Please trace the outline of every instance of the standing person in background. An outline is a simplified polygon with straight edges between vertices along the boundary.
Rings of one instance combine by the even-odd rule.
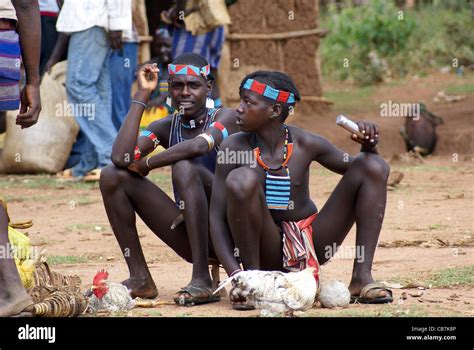
[[[122,32],[131,30],[131,0],[65,0],[57,22],[57,31],[69,34],[68,63],[66,87],[68,96],[68,102],[72,105],[75,116],[81,131],[72,151],[80,154],[79,162],[71,168],[67,169],[58,175],[62,180],[98,180],[100,175],[100,169],[111,163],[111,148],[117,133],[112,121],[112,92],[109,65],[109,58],[112,50],[119,50],[122,46]]]
[[[167,29],[165,28],[158,28],[155,32],[153,44],[156,57],[151,58],[150,63],[156,63],[160,73],[158,84],[158,88],[152,93],[151,98],[147,106],[147,111],[156,108],[166,108],[167,114],[172,114],[173,110],[171,106],[166,105],[166,99],[168,96],[168,83],[169,75],[167,67],[172,61],[171,42],[171,38]]]
[[[182,14],[188,15],[190,13],[199,10],[189,6],[187,0],[176,0],[175,5],[169,10],[162,13],[161,18],[164,22],[170,25],[172,38],[172,57],[173,59],[185,53],[195,53],[204,57],[209,63],[211,67],[211,72],[217,81],[217,75],[221,57],[221,52],[223,48],[225,40],[224,26],[219,26],[211,30],[204,34],[194,35],[186,29],[184,22],[182,20]],[[211,95],[215,102],[215,107],[222,107],[222,103],[218,86],[215,82]]]
[[[36,0],[0,0],[0,57],[2,58],[0,66],[0,111],[21,109],[16,122],[22,128],[30,127],[37,122],[41,107],[39,86],[40,82],[39,65],[41,32],[39,6]],[[13,257],[3,256],[0,259],[0,317],[6,317],[16,315],[27,309],[33,302],[22,284]],[[5,208],[0,204],[0,251],[10,252],[10,245],[8,237],[8,217]],[[26,84],[20,94],[19,88],[20,74],[20,50],[26,74]]]
[[[131,105],[131,91],[133,82],[135,78],[135,74],[138,58],[138,52],[139,38],[135,27],[132,22],[130,29],[123,32],[121,47],[113,50],[109,59],[110,73],[113,78],[112,91],[112,121],[117,131],[119,130]],[[130,2],[130,19],[132,19],[132,5]]]
[[[42,76],[46,71],[45,67],[47,62],[50,58],[58,38],[58,33],[56,29],[56,25],[57,19],[62,1],[54,0],[39,0],[39,4],[41,19],[41,44],[40,67],[40,75]]]

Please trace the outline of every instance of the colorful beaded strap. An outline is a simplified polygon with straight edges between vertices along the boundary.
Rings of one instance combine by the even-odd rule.
[[[297,103],[294,94],[286,91],[278,90],[267,85],[259,82],[253,79],[247,79],[242,88],[252,91],[261,95],[268,98],[281,102],[291,104]]]
[[[170,76],[173,75],[183,75],[202,76],[206,78],[207,78],[210,73],[210,65],[207,65],[203,67],[199,68],[195,66],[189,65],[184,65],[176,64],[178,65],[170,64],[168,66],[168,72]]]
[[[257,141],[256,134],[254,134],[252,142],[253,144],[255,157],[259,165],[264,169],[266,174],[265,179],[265,195],[267,207],[272,210],[287,210],[290,202],[291,190],[291,181],[288,164],[293,152],[293,143],[287,126],[285,124],[285,138],[283,162],[278,168],[271,168],[265,163],[261,157],[261,152]],[[284,167],[286,171],[286,176],[271,175],[268,171],[278,171]]]

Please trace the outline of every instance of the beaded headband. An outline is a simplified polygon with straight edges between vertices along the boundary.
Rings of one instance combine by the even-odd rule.
[[[207,65],[201,68],[195,67],[197,66],[187,65],[183,65],[179,64],[175,65],[173,64],[169,64],[168,67],[168,72],[170,76],[173,75],[183,75],[202,76],[206,78],[207,78],[210,73],[210,65]]]
[[[253,79],[247,79],[242,88],[252,91],[261,95],[268,98],[284,103],[292,104],[297,102],[296,101],[294,94],[286,91],[278,90],[267,85],[259,82]]]

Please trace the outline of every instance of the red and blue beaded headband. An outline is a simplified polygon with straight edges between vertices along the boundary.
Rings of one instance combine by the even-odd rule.
[[[201,68],[195,67],[197,66],[188,65],[176,64],[178,65],[173,64],[169,64],[168,67],[168,72],[170,76],[173,75],[183,75],[202,76],[207,79],[209,74],[210,74],[210,65],[207,65]]]
[[[259,82],[253,79],[247,79],[242,88],[252,91],[261,95],[268,98],[284,103],[292,104],[296,103],[296,100],[294,94],[286,91],[278,90],[267,85]]]

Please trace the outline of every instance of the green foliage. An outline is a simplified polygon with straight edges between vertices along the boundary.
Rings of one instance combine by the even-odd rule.
[[[362,7],[350,7],[339,10],[330,7],[322,16],[321,27],[330,29],[330,34],[322,41],[321,50],[323,75],[340,80],[350,79],[361,85],[367,85],[379,82],[388,77],[402,77],[408,74],[423,75],[427,70],[442,66],[453,65],[453,59],[457,59],[458,65],[467,65],[474,62],[474,27],[469,8],[465,6],[442,6],[436,2],[431,5],[422,6],[416,10],[400,10],[390,1],[375,0]],[[348,67],[343,66],[346,61]]]

